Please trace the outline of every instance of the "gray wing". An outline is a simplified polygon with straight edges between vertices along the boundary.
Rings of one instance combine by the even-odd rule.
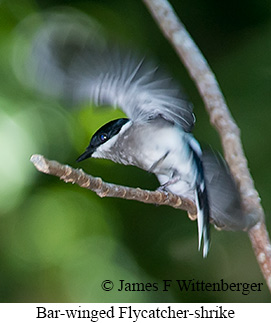
[[[188,101],[178,85],[174,83],[168,75],[157,68],[155,64],[142,59],[128,51],[104,44],[101,36],[97,37],[93,28],[82,20],[62,14],[61,18],[54,16],[47,16],[45,22],[37,31],[33,41],[30,63],[35,75],[33,84],[46,92],[61,96],[73,101],[92,101],[98,105],[111,105],[115,107],[120,107],[132,121],[146,120],[160,116],[170,121],[181,125],[185,131],[189,132],[193,126],[195,121],[192,109],[192,104]]]
[[[240,194],[234,180],[226,163],[221,157],[211,151],[204,150],[202,156],[202,161],[204,169],[205,178],[211,212],[211,222],[221,229],[233,231],[242,230],[246,230],[256,224],[252,217],[244,213],[242,208]]]

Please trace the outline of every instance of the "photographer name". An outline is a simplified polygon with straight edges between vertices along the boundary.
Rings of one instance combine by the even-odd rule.
[[[145,283],[141,282],[128,282],[124,280],[119,280],[119,284],[116,289],[120,292],[131,291],[135,292],[138,291],[142,292],[143,291],[151,292],[152,291],[169,291],[171,287],[176,287],[182,292],[224,292],[228,291],[235,292],[240,292],[244,295],[248,295],[251,292],[258,292],[262,291],[263,283],[230,282],[226,282],[223,278],[219,281],[215,282],[206,282],[202,280],[189,279],[185,279],[181,280],[163,280],[159,283],[155,282],[151,283],[149,282]]]

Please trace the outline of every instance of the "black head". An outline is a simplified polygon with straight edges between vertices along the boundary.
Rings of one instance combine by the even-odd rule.
[[[119,133],[123,125],[129,121],[129,119],[125,118],[121,118],[119,119],[113,120],[107,123],[95,132],[90,141],[90,143],[85,152],[81,155],[80,155],[76,161],[79,162],[88,158],[93,154],[98,147]]]

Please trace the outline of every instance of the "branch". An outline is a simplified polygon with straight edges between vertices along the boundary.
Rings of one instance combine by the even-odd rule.
[[[254,186],[253,180],[249,172],[240,137],[240,131],[230,113],[216,79],[207,62],[198,48],[170,5],[166,0],[143,0],[165,36],[173,46],[195,83],[203,100],[210,117],[211,124],[215,127],[220,136],[224,152],[225,158],[238,185],[241,195],[243,206],[247,215],[252,215],[257,223],[254,227],[249,230],[249,235],[257,260],[262,271],[270,291],[271,291],[271,247],[270,242],[264,221],[264,213],[260,201],[259,195]]]
[[[96,192],[99,197],[116,197],[130,200],[134,200],[149,204],[163,205],[167,205],[177,209],[181,209],[187,211],[190,219],[195,221],[197,212],[195,204],[191,200],[183,198],[173,194],[160,191],[151,191],[138,188],[134,188],[103,182],[101,178],[96,178],[87,174],[81,169],[74,169],[67,165],[63,165],[56,161],[49,160],[40,155],[32,155],[30,160],[39,171],[48,174],[56,176],[67,183],[69,182],[78,184],[79,186]]]

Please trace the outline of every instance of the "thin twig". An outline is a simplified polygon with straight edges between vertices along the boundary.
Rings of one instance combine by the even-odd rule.
[[[190,219],[195,220],[196,218],[196,206],[191,200],[183,198],[173,194],[160,191],[151,191],[138,188],[133,188],[104,182],[101,178],[94,177],[85,173],[82,169],[74,169],[70,166],[61,164],[56,161],[49,160],[41,155],[32,155],[30,160],[39,171],[48,174],[56,176],[67,183],[68,182],[75,183],[82,187],[96,192],[99,197],[116,197],[130,200],[134,200],[149,204],[163,205],[167,205],[177,209],[181,209],[187,211]]]
[[[211,124],[215,127],[220,136],[225,157],[239,187],[242,199],[243,205],[247,215],[253,217],[254,221],[258,222],[249,232],[249,236],[257,259],[270,291],[271,291],[271,247],[270,242],[264,221],[264,213],[260,201],[258,193],[254,186],[253,180],[248,170],[246,158],[244,154],[240,137],[240,131],[230,113],[216,79],[207,62],[198,48],[170,5],[167,0],[143,0],[165,36],[173,46],[195,83],[204,102],[210,117]]]

